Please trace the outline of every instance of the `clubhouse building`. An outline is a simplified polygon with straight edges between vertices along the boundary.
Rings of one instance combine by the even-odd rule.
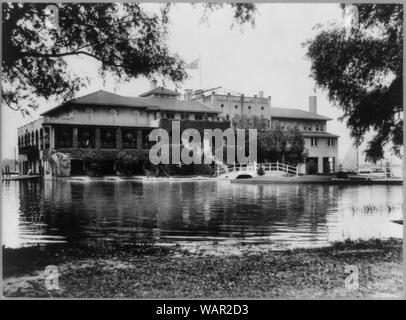
[[[296,109],[278,108],[271,107],[271,98],[238,96],[229,94],[223,95],[212,92],[208,95],[202,94],[194,95],[186,94],[184,99],[180,99],[180,93],[158,86],[154,82],[150,90],[137,97],[127,97],[104,91],[99,91],[74,99],[42,113],[39,119],[18,128],[19,171],[21,175],[38,174],[47,178],[97,174],[96,170],[102,170],[102,174],[113,175],[120,171],[120,163],[132,162],[132,174],[143,174],[150,147],[156,142],[149,141],[148,135],[155,128],[164,127],[173,120],[180,120],[182,128],[219,128],[224,130],[232,125],[232,119],[239,114],[259,117],[269,129],[270,125],[278,124],[286,128],[290,126],[299,128],[304,134],[308,156],[302,173],[310,174],[331,173],[336,170],[338,149],[337,143],[338,137],[327,132],[326,123],[331,119],[317,114],[316,97],[310,97],[310,111]]]

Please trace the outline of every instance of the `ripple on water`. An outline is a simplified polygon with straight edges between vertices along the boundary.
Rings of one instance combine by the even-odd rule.
[[[390,221],[401,218],[402,186],[357,186],[299,185],[243,185],[231,184],[227,181],[202,181],[174,183],[161,182],[145,183],[137,181],[113,181],[82,182],[56,181],[37,182],[27,181],[11,181],[3,184],[1,199],[3,216],[3,241],[7,247],[17,247],[41,243],[47,243],[85,239],[108,239],[112,241],[131,241],[179,243],[202,243],[206,241],[216,241],[224,244],[240,241],[250,243],[266,243],[275,248],[320,246],[346,239],[402,237],[402,226]]]

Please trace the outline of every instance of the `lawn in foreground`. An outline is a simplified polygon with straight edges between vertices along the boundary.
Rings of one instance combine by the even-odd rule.
[[[388,240],[348,241],[334,244],[325,248],[259,252],[255,250],[255,246],[247,247],[241,246],[241,254],[221,255],[213,255],[202,252],[191,253],[176,246],[168,247],[145,245],[100,243],[50,246],[45,251],[43,247],[36,247],[17,249],[3,249],[3,294],[7,297],[49,297],[108,298],[120,297],[137,298],[224,298],[347,298],[400,297],[402,293],[402,241],[395,239]],[[58,266],[59,272],[59,290],[48,291],[45,287],[43,270],[50,264]],[[357,266],[359,275],[359,285],[357,289],[346,289],[345,280],[349,274],[345,269],[349,266]]]

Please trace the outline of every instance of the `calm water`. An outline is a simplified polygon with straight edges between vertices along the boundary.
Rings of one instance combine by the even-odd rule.
[[[97,239],[139,242],[152,241],[161,243],[179,241],[191,242],[204,240],[222,242],[238,241],[267,243],[279,247],[292,247],[324,245],[336,240],[378,237],[402,237],[402,226],[390,221],[401,218],[402,186],[357,186],[299,185],[246,185],[232,184],[226,181],[174,182],[89,182],[49,181],[43,183],[4,181],[1,195],[3,244],[9,247],[18,247],[40,243],[93,240]]]

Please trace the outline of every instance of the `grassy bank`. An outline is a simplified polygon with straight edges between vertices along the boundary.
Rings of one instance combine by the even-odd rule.
[[[337,243],[327,248],[259,252],[242,246],[239,255],[210,255],[203,252],[193,253],[183,250],[179,246],[165,247],[132,244],[122,245],[101,243],[90,245],[65,245],[51,246],[45,250],[40,247],[17,249],[3,249],[3,295],[10,297],[95,297],[167,298],[184,297],[276,298],[288,297],[309,298],[346,297],[399,297],[402,292],[402,244],[400,240],[391,239],[384,241],[377,240]],[[43,271],[46,265],[57,265],[60,273],[58,290],[49,291],[45,289]],[[351,290],[345,288],[345,279],[348,275],[345,268],[350,265],[356,265],[359,271],[359,288]]]

